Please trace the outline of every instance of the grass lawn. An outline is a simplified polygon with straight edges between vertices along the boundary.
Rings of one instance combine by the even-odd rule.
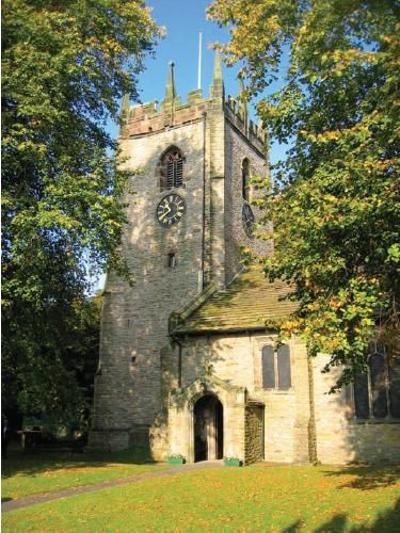
[[[115,453],[78,453],[42,452],[38,451],[34,453],[26,454],[19,450],[10,450],[7,459],[2,461],[2,499],[16,499],[33,494],[51,492],[70,487],[96,483],[107,480],[125,477],[134,474],[163,468],[167,468],[167,464],[155,463],[141,450],[131,450]]]
[[[193,532],[206,531],[293,532],[297,531],[330,532],[400,532],[400,467],[383,468],[355,466],[346,468],[301,466],[285,466],[273,467],[261,465],[244,468],[220,468],[173,475],[64,499],[5,513],[3,517],[3,532],[38,531],[189,531]]]

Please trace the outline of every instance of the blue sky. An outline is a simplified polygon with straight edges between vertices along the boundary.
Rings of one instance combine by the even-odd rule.
[[[209,48],[212,43],[219,42],[225,42],[229,39],[228,30],[219,28],[215,23],[206,20],[206,9],[209,3],[207,0],[149,0],[148,4],[153,8],[153,16],[157,23],[166,28],[167,34],[156,49],[156,58],[147,60],[147,71],[141,76],[140,87],[144,100],[163,99],[168,61],[173,60],[176,65],[176,81],[178,94],[182,97],[197,87],[198,41],[198,35],[201,30],[203,34],[202,89],[207,94],[212,75],[214,52]],[[238,89],[238,84],[236,79],[237,69],[231,68],[224,68],[226,94],[235,94]]]
[[[224,43],[229,40],[229,31],[206,19],[206,10],[211,0],[147,0],[147,4],[152,8],[152,15],[158,25],[163,26],[166,30],[166,35],[155,48],[154,56],[148,56],[146,60],[146,70],[139,76],[139,94],[142,102],[156,100],[161,101],[164,97],[169,61],[175,61],[175,76],[178,95],[185,101],[188,93],[197,87],[198,43],[200,31],[203,35],[202,58],[202,84],[203,95],[207,95],[212,77],[214,58],[214,51],[210,48],[211,44],[217,42]],[[238,91],[237,67],[224,67],[225,94],[237,95]],[[272,164],[284,156],[284,150],[279,146],[275,144],[270,147],[270,157]],[[117,127],[110,123],[108,128],[114,138],[117,134]]]
[[[202,84],[203,95],[207,95],[212,76],[214,52],[209,46],[214,42],[227,42],[229,38],[228,30],[219,28],[217,24],[211,22],[206,19],[206,9],[210,2],[206,0],[147,0],[147,4],[152,8],[152,15],[156,22],[166,30],[166,37],[160,40],[154,51],[154,56],[148,56],[146,60],[146,70],[139,76],[139,90],[141,102],[146,102],[154,100],[162,101],[164,95],[169,61],[175,61],[175,77],[178,95],[185,101],[187,93],[197,88],[198,44],[199,40],[199,32],[202,32]],[[230,68],[224,67],[224,78],[226,94],[237,94],[238,90],[237,74],[238,68]],[[117,128],[110,124],[110,130],[114,137],[117,133]]]
[[[152,15],[158,25],[163,26],[166,30],[166,35],[155,48],[154,55],[146,58],[146,70],[139,76],[139,92],[141,101],[146,102],[154,100],[162,101],[164,95],[169,61],[175,61],[175,76],[178,95],[185,101],[189,91],[197,88],[197,77],[199,32],[203,33],[202,60],[202,84],[203,95],[207,95],[212,77],[214,58],[214,51],[210,48],[211,44],[217,42],[224,43],[229,40],[229,31],[206,19],[206,10],[211,0],[147,0],[147,4],[152,8]],[[237,67],[224,67],[225,94],[237,95],[238,91]],[[282,157],[283,151],[279,146],[273,145],[270,150],[271,163]],[[115,125],[109,124],[109,130],[113,136],[117,136],[117,129]]]

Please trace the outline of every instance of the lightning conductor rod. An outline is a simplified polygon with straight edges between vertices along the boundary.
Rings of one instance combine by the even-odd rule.
[[[198,79],[197,88],[200,89],[201,89],[201,73],[202,53],[202,32],[199,32],[199,38],[198,57]]]

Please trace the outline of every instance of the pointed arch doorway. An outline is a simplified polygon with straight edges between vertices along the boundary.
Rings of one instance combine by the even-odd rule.
[[[193,414],[194,420],[194,458],[195,462],[209,460],[222,459],[223,455],[223,408],[222,404],[216,396],[208,394],[198,399],[194,406]]]

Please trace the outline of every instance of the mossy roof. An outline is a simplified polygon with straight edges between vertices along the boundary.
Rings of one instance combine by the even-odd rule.
[[[174,333],[183,334],[194,334],[266,329],[266,322],[282,319],[289,316],[297,307],[296,303],[285,298],[290,291],[289,285],[281,281],[268,282],[260,267],[252,267],[237,276],[225,290],[216,292],[205,302],[176,327]]]

